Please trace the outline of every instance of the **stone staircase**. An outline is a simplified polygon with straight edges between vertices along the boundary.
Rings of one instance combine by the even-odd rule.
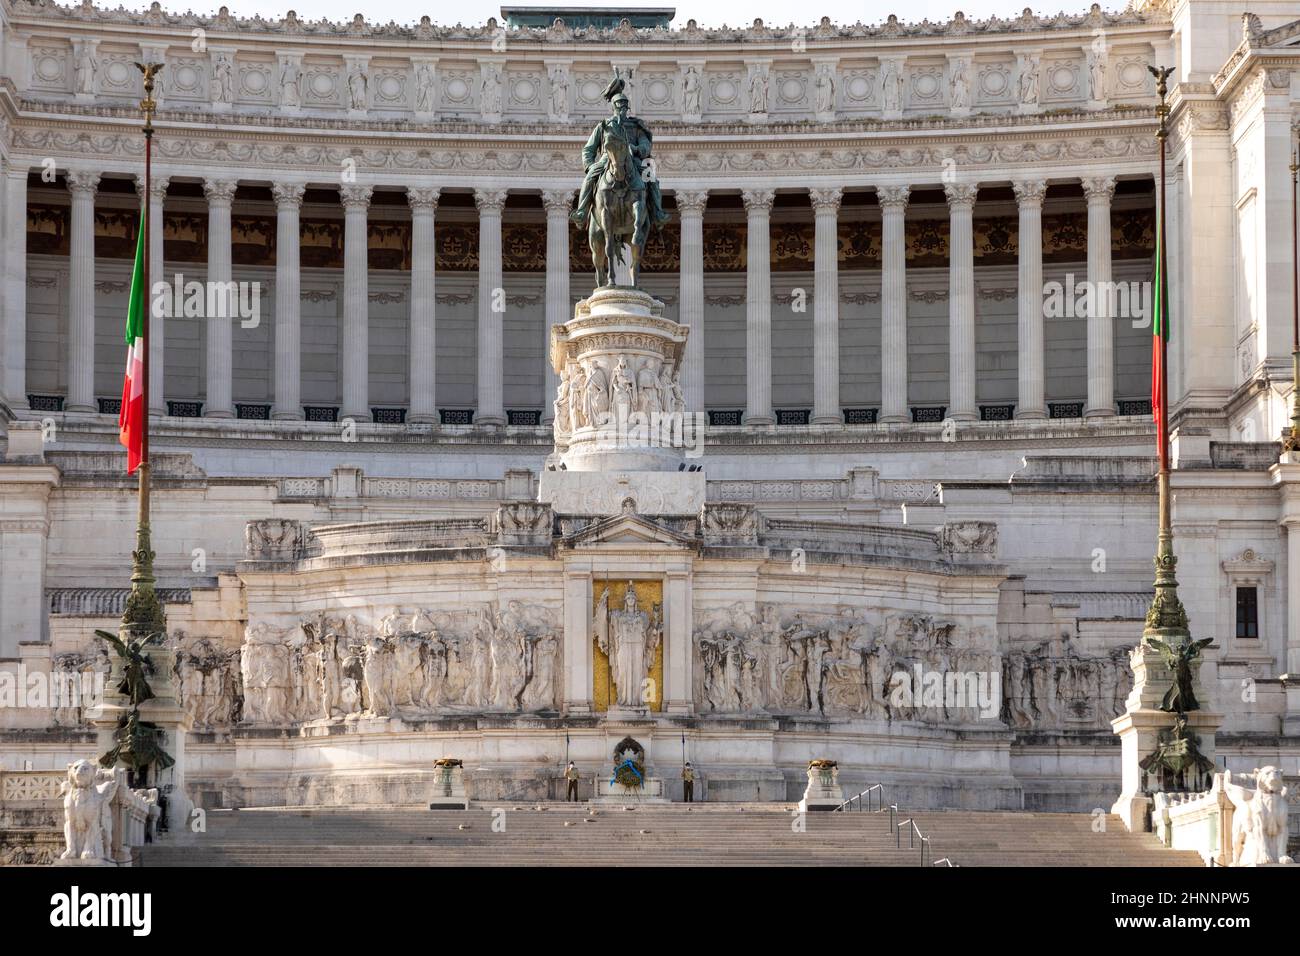
[[[207,833],[172,835],[139,851],[142,866],[351,866],[786,865],[919,866],[920,850],[910,848],[906,830],[897,848],[887,812],[808,813],[803,832],[792,829],[794,805],[772,803],[616,806],[553,803],[506,804],[475,807],[465,812],[419,808],[275,808],[207,811]],[[914,814],[921,831],[931,838],[931,859],[948,858],[962,866],[1202,866],[1197,854],[1164,849],[1151,834],[1129,834],[1117,817],[1107,817],[1105,833],[1093,832],[1093,817],[1084,814],[957,811],[927,811]]]

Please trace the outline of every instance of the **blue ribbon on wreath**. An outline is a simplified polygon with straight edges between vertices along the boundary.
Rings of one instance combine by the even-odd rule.
[[[637,777],[640,783],[644,784],[644,777],[637,769],[633,761],[629,759],[625,759],[621,764],[616,767],[610,781],[611,786],[616,783],[618,772],[625,767],[630,769]]]

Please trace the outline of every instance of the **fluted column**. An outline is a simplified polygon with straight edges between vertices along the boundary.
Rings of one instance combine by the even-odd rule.
[[[908,367],[905,212],[910,190],[908,185],[881,186],[876,191],[882,219],[882,280],[881,369],[882,403],[880,419],[881,423],[904,423],[909,421],[908,400]]]
[[[276,282],[274,343],[275,353],[274,399],[273,418],[295,420],[304,416],[301,400],[301,301],[300,278],[300,210],[306,186],[298,183],[275,183],[271,188],[277,207]]]
[[[1042,180],[1027,180],[1013,183],[1019,211],[1018,248],[1018,397],[1016,417],[1024,419],[1043,419],[1047,417],[1045,397],[1043,292],[1041,218],[1046,182]]]
[[[205,417],[234,418],[232,395],[232,336],[234,305],[229,298],[223,299],[219,292],[216,299],[226,303],[224,308],[218,306],[216,313],[206,316],[207,367]],[[231,210],[237,182],[228,180],[209,180],[204,182],[204,192],[208,200],[208,237],[207,280],[210,288],[229,288],[232,280],[231,249]]]
[[[0,404],[8,404],[10,409],[27,408],[26,381],[26,262],[27,240],[26,235],[28,166],[24,163],[7,167],[2,184],[4,202],[0,227],[3,231],[4,285],[0,292],[3,297],[4,312],[0,332],[3,337],[0,352],[4,365]]]
[[[570,231],[569,215],[574,196],[573,190],[557,190],[543,192],[543,200],[546,211],[547,232],[546,279],[546,306],[542,348],[544,375],[544,384],[542,400],[542,423],[552,422],[554,417],[554,402],[558,388],[558,379],[549,359],[551,326],[566,322],[572,317],[570,309]]]
[[[679,322],[690,329],[680,377],[686,412],[703,412],[705,368],[703,254],[703,217],[708,199],[708,190],[675,192],[676,207],[680,220],[680,259]]]
[[[1115,186],[1115,177],[1094,177],[1081,180],[1087,200],[1087,220],[1088,224],[1087,255],[1088,280],[1091,291],[1087,322],[1088,400],[1084,417],[1104,417],[1116,414],[1114,394],[1113,318],[1110,313],[1110,296],[1104,290],[1109,289],[1111,280],[1111,201]]]
[[[774,198],[774,190],[768,189],[744,190],[742,195],[747,212],[747,263],[746,406],[745,424],[769,425],[774,423],[771,401],[771,289],[770,266],[770,212]]]
[[[436,271],[435,218],[440,189],[436,187],[408,187],[407,194],[412,220],[409,374],[409,407],[407,421],[414,423],[435,423],[438,419],[436,404]]]
[[[840,406],[838,252],[837,220],[842,194],[841,187],[826,187],[809,190],[815,218],[814,272],[814,395],[813,424],[840,424],[844,420]]]
[[[150,181],[151,193],[148,206],[149,226],[149,239],[148,262],[151,287],[159,282],[172,282],[164,273],[163,215],[165,198],[169,182],[169,178],[153,176]],[[149,383],[150,415],[165,415],[167,411],[165,396],[165,352],[166,318],[151,312],[149,331]],[[137,193],[144,194],[144,176],[136,176]],[[153,296],[151,290],[147,290],[146,306],[152,309]]]
[[[345,212],[344,253],[344,286],[342,390],[342,418],[368,422],[371,418],[368,394],[368,254],[367,217],[373,187],[353,185],[340,188],[340,196]]]
[[[97,412],[94,393],[95,325],[94,282],[95,272],[94,233],[94,202],[100,175],[84,170],[70,170],[66,176],[71,195],[71,224],[69,278],[69,316],[68,391],[65,410],[69,412]]]
[[[477,382],[478,410],[474,420],[477,425],[498,426],[506,424],[503,403],[503,330],[504,296],[502,281],[502,211],[509,191],[504,189],[475,190],[475,200],[480,216],[479,232],[478,343]]]
[[[977,420],[975,369],[976,361],[973,256],[973,209],[979,185],[950,183],[944,186],[950,209],[950,230],[949,253],[950,262],[949,295],[950,326],[949,359],[949,403],[947,417],[955,421]]]

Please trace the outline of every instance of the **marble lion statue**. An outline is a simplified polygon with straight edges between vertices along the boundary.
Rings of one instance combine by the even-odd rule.
[[[82,759],[69,764],[66,781],[63,786],[65,819],[64,832],[66,847],[60,859],[106,860],[110,857],[111,817],[109,807],[119,784],[115,775],[107,774],[103,780],[98,778],[96,765],[88,759]]]
[[[1272,765],[1241,776],[1254,782],[1254,788],[1232,784],[1232,772],[1222,774],[1224,790],[1235,807],[1231,836],[1232,866],[1248,866],[1293,862],[1287,854],[1288,817],[1287,788],[1284,784],[1282,770]]]

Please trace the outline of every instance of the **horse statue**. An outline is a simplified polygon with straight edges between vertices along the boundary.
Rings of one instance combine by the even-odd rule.
[[[596,273],[596,286],[601,287],[616,286],[614,270],[616,264],[625,262],[624,244],[630,247],[632,287],[639,287],[641,261],[649,232],[650,220],[645,186],[637,171],[629,141],[624,135],[607,135],[603,138],[602,153],[605,167],[596,184],[593,214],[588,221],[588,237]]]

